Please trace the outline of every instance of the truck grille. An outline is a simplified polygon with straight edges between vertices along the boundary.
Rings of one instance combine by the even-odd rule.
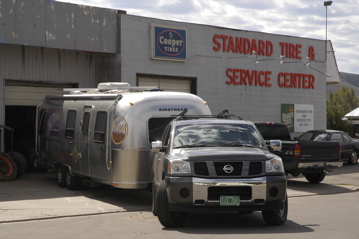
[[[251,162],[252,161],[230,162],[216,162],[208,161],[206,162],[197,162],[193,163],[194,171],[195,175],[203,177],[236,177],[257,176],[263,174],[263,162],[259,161]]]

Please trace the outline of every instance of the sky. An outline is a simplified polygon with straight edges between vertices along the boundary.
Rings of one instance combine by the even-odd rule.
[[[83,5],[122,10],[126,11],[127,14],[161,19],[217,26],[235,29],[302,37],[323,40],[327,39],[332,42],[339,71],[354,74],[359,74],[359,0],[334,0],[330,6],[324,7],[324,1],[312,0],[58,0],[56,1]]]

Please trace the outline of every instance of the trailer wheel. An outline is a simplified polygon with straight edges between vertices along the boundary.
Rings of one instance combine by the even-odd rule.
[[[80,188],[82,181],[82,179],[74,175],[72,175],[68,167],[66,167],[66,185],[67,189],[71,190],[75,190]]]
[[[288,199],[286,196],[286,198],[283,210],[269,211],[262,211],[262,214],[263,218],[267,225],[278,226],[278,225],[282,225],[286,222],[288,213]]]
[[[8,154],[12,157],[16,164],[18,169],[16,178],[19,178],[25,174],[27,170],[27,162],[25,158],[21,153],[14,151],[12,152],[11,152]]]
[[[0,181],[10,181],[15,179],[17,174],[17,166],[13,159],[7,154],[5,153],[0,153]]]
[[[324,180],[324,179],[326,175],[325,171],[323,169],[322,171],[315,173],[305,173],[304,175],[307,180],[311,183],[319,183]]]
[[[157,213],[158,218],[160,222],[164,227],[169,228],[178,227],[183,225],[186,219],[187,215],[186,213],[174,212],[170,212],[168,202],[168,198],[166,188],[165,181],[162,181],[159,187],[158,187],[155,199],[155,205]]]
[[[60,188],[61,187],[66,187],[66,168],[62,165],[58,165],[57,167],[56,165],[56,170],[57,182]]]

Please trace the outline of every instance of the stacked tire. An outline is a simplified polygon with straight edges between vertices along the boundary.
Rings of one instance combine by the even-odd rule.
[[[22,176],[27,170],[27,162],[23,155],[17,152],[13,152],[9,153],[0,153],[0,182],[3,181],[11,181]]]
[[[17,175],[17,166],[12,157],[8,154],[4,153],[0,153],[0,181],[11,181],[15,179]]]

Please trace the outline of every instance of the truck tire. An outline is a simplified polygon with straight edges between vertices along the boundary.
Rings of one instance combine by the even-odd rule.
[[[66,167],[62,165],[57,165],[56,168],[56,172],[57,182],[59,187],[66,187]]]
[[[21,153],[14,151],[12,152],[9,153],[9,154],[13,159],[16,164],[18,169],[16,177],[19,178],[25,174],[27,170],[27,162],[25,158]]]
[[[153,180],[152,189],[152,212],[154,216],[157,216],[157,211],[155,202],[156,198],[155,182],[155,180]]]
[[[307,180],[311,183],[319,183],[323,181],[326,175],[325,171],[323,169],[322,171],[315,173],[305,173],[304,175]]]
[[[0,181],[11,181],[15,179],[17,174],[17,166],[13,159],[12,160],[11,156],[5,153],[0,153]]]
[[[67,189],[72,190],[74,190],[79,189],[82,183],[82,179],[81,178],[71,174],[71,173],[68,167],[64,167],[66,168],[66,185]]]
[[[262,214],[263,218],[267,225],[275,226],[279,225],[283,225],[286,222],[288,213],[288,200],[287,195],[284,206],[285,207],[281,210],[269,211],[262,211]]]
[[[357,164],[358,160],[358,152],[357,150],[353,150],[353,152],[352,152],[348,162],[348,164],[353,165]]]
[[[155,206],[157,213],[158,218],[160,222],[163,226],[167,228],[171,228],[178,227],[183,225],[186,219],[187,215],[186,213],[172,212],[170,212],[168,203],[168,199],[165,182],[163,180],[157,190],[157,192],[155,198]]]

